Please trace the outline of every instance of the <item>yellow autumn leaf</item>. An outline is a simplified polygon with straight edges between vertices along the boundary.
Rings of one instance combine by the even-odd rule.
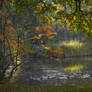
[[[41,7],[42,7],[40,3],[38,3],[36,7],[38,8],[36,9],[41,9]]]
[[[55,32],[51,32],[53,33],[48,33],[48,35],[56,35],[58,33]]]
[[[39,31],[40,29],[40,27],[38,25],[36,28],[36,31]]]
[[[47,50],[51,50],[51,47],[47,46],[45,46],[43,45],[42,47]]]
[[[38,36],[40,39],[43,35],[44,34],[39,34]]]
[[[70,23],[70,20],[68,19],[65,20],[67,21],[65,22]]]
[[[73,16],[73,20],[76,20],[76,16]]]
[[[8,20],[6,20],[7,24],[11,24],[11,22],[8,18]]]

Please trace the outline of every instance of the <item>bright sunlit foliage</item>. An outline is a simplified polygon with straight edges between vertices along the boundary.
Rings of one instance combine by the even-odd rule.
[[[76,48],[81,47],[84,45],[83,43],[76,40],[75,41],[73,40],[69,41],[66,41],[68,42],[64,41],[59,44],[66,47]]]

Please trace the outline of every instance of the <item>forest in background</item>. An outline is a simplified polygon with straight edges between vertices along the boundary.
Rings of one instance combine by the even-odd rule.
[[[5,76],[6,72],[9,67],[12,67],[8,77],[10,79],[11,77],[15,70],[16,72],[17,67],[26,62],[26,60],[30,58],[31,57],[44,57],[44,59],[49,58],[57,57],[61,57],[62,60],[67,54],[70,55],[78,53],[83,53],[88,52],[86,53],[91,54],[92,44],[90,43],[92,40],[91,41],[92,33],[92,1],[90,0],[51,0],[53,1],[47,0],[0,0],[0,78],[1,80],[5,78]],[[60,43],[59,40],[57,45],[57,38],[58,40],[60,36]],[[62,29],[60,28],[62,25]],[[71,35],[70,36],[70,37],[67,36]],[[59,37],[58,35],[59,32]],[[62,39],[61,37],[62,34]]]

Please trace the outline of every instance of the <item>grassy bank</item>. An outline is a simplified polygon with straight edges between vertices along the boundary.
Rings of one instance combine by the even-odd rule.
[[[88,86],[82,86],[74,85],[70,85],[56,86],[27,86],[23,85],[9,84],[3,84],[5,85],[0,85],[0,92],[92,92],[92,85]]]

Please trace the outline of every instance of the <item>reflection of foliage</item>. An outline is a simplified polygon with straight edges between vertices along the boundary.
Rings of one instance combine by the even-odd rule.
[[[64,68],[64,71],[77,71],[84,68],[83,65],[75,65],[73,66],[72,66]]]

